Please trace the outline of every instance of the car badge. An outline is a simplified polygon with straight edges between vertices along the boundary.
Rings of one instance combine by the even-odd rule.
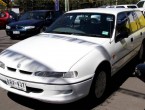
[[[17,68],[20,68],[21,66],[21,64],[19,64],[18,63]]]

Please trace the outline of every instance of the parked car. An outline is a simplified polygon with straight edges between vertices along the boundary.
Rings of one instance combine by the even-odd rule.
[[[135,68],[135,72],[133,74],[134,77],[136,77],[142,81],[145,82],[145,63],[142,63],[138,64]]]
[[[120,5],[113,5],[101,6],[101,8],[138,8],[136,4],[124,4]]]
[[[102,101],[104,98],[109,87],[109,83],[111,79],[111,77],[115,74],[133,58],[137,55],[142,59],[145,52],[145,19],[143,15],[140,10],[134,9],[128,9],[124,8],[120,9],[104,8],[86,8],[88,9],[73,10],[67,12],[57,19],[46,31],[32,37],[26,39],[18,43],[13,45],[1,52],[0,57],[0,84],[1,88],[5,89],[11,92],[27,97],[51,103],[61,103],[61,104],[73,102],[89,95],[96,99],[94,101]]]
[[[41,32],[45,27],[50,25],[50,24],[56,20],[56,19],[60,14],[57,12],[50,10],[36,10],[32,11],[29,11],[24,14],[20,17],[18,21],[10,23],[6,26],[6,31],[7,35],[11,37],[13,39],[20,38],[24,39],[23,38],[29,37],[33,35],[35,35]]]
[[[11,11],[3,11],[1,12],[0,13],[0,28],[4,28],[7,26],[5,25],[11,22],[17,21],[18,17],[18,16],[15,12]]]
[[[120,5],[113,5],[108,8],[138,8],[136,4],[124,4]]]

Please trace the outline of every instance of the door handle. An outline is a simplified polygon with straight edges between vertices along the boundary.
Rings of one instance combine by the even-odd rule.
[[[143,33],[141,31],[140,35],[142,36]]]
[[[133,42],[133,38],[131,38],[131,42]]]

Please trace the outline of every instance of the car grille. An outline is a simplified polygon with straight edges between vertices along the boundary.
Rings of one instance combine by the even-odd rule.
[[[16,72],[18,70],[20,72],[18,73],[30,75],[33,73],[29,71],[26,71],[18,69],[10,67],[7,67],[7,70],[11,72]]]
[[[11,26],[11,29],[23,29],[23,26]]]

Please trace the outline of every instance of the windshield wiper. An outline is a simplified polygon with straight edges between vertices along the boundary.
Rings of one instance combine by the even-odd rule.
[[[54,32],[56,31],[52,32],[52,33],[63,34],[73,34],[69,32]]]
[[[85,36],[96,37],[100,37],[104,38],[106,37],[98,34],[90,34],[82,33],[78,33],[66,32],[55,32],[55,31],[52,33],[63,34],[76,35]]]
[[[97,34],[92,34],[80,33],[73,33],[73,35],[78,35],[85,36],[98,37],[104,37],[104,36]]]

